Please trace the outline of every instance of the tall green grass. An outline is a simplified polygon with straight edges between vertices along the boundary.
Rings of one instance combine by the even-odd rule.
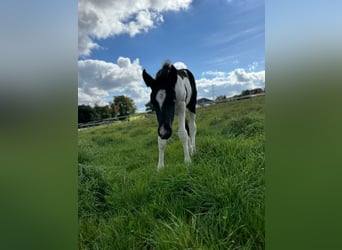
[[[264,227],[265,160],[264,153],[265,140],[264,127],[264,96],[250,99],[220,104],[200,109],[197,113],[197,151],[190,166],[185,167],[182,146],[175,132],[167,146],[165,154],[165,168],[157,173],[158,150],[157,143],[157,123],[154,116],[143,119],[98,127],[80,131],[78,143],[79,151],[79,249],[264,249],[265,242]],[[178,122],[174,126],[175,131]]]

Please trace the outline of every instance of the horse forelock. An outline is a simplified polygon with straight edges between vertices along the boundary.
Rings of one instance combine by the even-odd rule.
[[[171,67],[171,62],[169,60],[165,60],[162,65],[162,68],[166,67],[169,68]]]
[[[156,76],[156,80],[166,80],[168,77],[170,69],[169,67],[165,67],[161,69],[157,72]]]

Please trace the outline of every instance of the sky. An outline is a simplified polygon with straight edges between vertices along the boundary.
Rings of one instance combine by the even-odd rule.
[[[125,95],[134,100],[139,112],[145,111],[145,105],[149,100],[150,90],[145,84],[142,78],[142,70],[145,69],[150,75],[155,76],[165,60],[169,60],[178,68],[187,68],[194,74],[198,90],[198,99],[204,97],[211,99],[224,95],[228,97],[237,94],[246,89],[265,87],[265,4],[263,0],[126,0],[78,0],[78,104],[97,105],[106,105],[113,101],[114,96]]]

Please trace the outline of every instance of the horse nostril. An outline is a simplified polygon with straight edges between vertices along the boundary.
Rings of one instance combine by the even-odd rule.
[[[164,127],[163,125],[159,130],[159,134],[160,134],[162,138],[167,132]]]
[[[162,139],[167,139],[171,136],[172,132],[173,131],[169,128],[166,128],[162,125],[159,129],[158,131],[159,135]]]

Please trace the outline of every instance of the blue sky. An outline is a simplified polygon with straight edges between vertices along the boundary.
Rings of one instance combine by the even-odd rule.
[[[264,1],[252,0],[170,0],[112,1],[108,0],[98,1],[91,1],[79,0],[79,7],[79,104],[104,105],[113,100],[113,96],[123,94],[128,96],[134,100],[140,111],[144,111],[144,106],[149,100],[149,89],[145,85],[141,76],[141,70],[146,69],[152,76],[159,70],[163,61],[168,59],[179,67],[183,65],[193,72],[198,86],[198,97],[214,98],[219,95],[231,96],[240,92],[245,89],[265,86],[265,6]]]

